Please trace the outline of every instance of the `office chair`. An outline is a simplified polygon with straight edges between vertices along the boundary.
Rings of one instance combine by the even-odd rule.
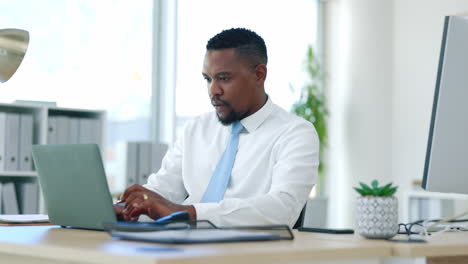
[[[304,221],[306,205],[305,205],[301,211],[301,212],[296,222],[293,227],[293,229],[296,229],[302,226],[303,225],[303,221]]]

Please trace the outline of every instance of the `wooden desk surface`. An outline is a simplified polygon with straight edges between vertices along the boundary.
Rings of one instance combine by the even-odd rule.
[[[413,243],[409,244],[401,243],[393,243],[393,254],[397,256],[408,257],[412,257],[423,256],[427,257],[440,256],[468,256],[468,232],[445,232],[445,233],[431,237],[429,237],[428,243]]]
[[[357,243],[350,243],[350,239],[327,239],[327,237],[337,237],[333,235],[299,232],[295,231],[295,239],[291,241],[203,244],[179,245],[160,244],[119,240],[111,238],[109,234],[99,231],[65,229],[55,226],[35,226],[23,227],[0,227],[0,263],[7,258],[11,264],[17,258],[20,264],[22,259],[28,257],[34,258],[35,263],[40,263],[37,259],[44,260],[44,263],[60,263],[80,260],[79,261],[85,263],[145,263],[240,263],[254,260],[254,263],[289,262],[313,260],[377,258],[391,255],[391,246],[370,240],[365,240],[353,235],[347,235],[351,240],[356,239]]]
[[[336,241],[347,241],[350,243],[362,243],[363,240],[368,241],[373,241],[377,245],[381,246],[386,245],[391,248],[391,256],[395,256],[407,258],[422,257],[432,257],[455,256],[462,256],[466,257],[464,263],[468,263],[468,232],[444,232],[446,233],[430,237],[427,243],[414,243],[394,242],[383,240],[366,240],[358,235],[350,236],[337,236],[319,237],[321,238],[314,237],[314,239],[324,239]],[[407,239],[407,235],[397,235],[394,239],[399,239],[403,240]]]
[[[219,263],[227,264],[234,263],[248,263],[295,262],[317,260],[345,260],[373,258],[381,258],[393,256],[409,257],[430,256],[445,256],[468,255],[468,232],[447,233],[424,244],[417,244],[397,243],[385,241],[364,239],[358,235],[337,235],[302,232],[294,231],[295,239],[291,241],[282,241],[260,242],[175,245],[128,241],[113,239],[107,232],[72,229],[66,229],[55,226],[23,226],[19,227],[0,227],[0,263],[25,263],[29,258],[30,263],[63,263],[67,262],[94,263]]]

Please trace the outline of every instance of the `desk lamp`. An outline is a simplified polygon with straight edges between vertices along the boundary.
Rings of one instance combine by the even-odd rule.
[[[9,80],[10,78],[15,72],[21,63],[23,59],[27,49],[29,41],[29,34],[27,31],[19,29],[0,29],[0,82],[3,83]]]

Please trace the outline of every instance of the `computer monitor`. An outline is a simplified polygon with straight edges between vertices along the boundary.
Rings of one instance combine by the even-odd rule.
[[[426,190],[438,192],[468,194],[468,16],[446,16],[445,21],[437,77],[427,148],[422,187]]]

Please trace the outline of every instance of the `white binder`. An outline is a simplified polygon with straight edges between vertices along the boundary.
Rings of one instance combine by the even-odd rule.
[[[49,116],[48,121],[48,137],[47,144],[57,144],[57,118],[54,116]]]
[[[78,144],[79,142],[79,118],[74,117],[70,117],[69,120],[69,134],[68,136],[69,142],[67,143],[72,144]]]
[[[94,142],[93,141],[93,126],[92,119],[88,118],[80,118],[79,121],[79,143],[96,143]]]
[[[2,202],[3,212],[6,214],[19,214],[19,211],[17,198],[16,193],[15,186],[13,182],[5,182],[7,183],[3,183],[2,194]]]
[[[14,113],[7,113],[6,120],[6,150],[5,170],[10,171],[15,171],[19,169],[19,160],[18,155],[19,150],[20,122],[20,114]]]
[[[92,143],[95,143],[99,145],[102,154],[103,149],[102,148],[102,143],[103,143],[101,139],[102,139],[103,130],[102,126],[101,121],[100,119],[95,118],[93,119],[92,120],[92,129],[93,133],[92,134]]]
[[[138,175],[137,184],[138,184],[142,185],[146,183],[149,175],[150,175],[151,171],[152,149],[152,143],[150,142],[139,142],[138,145]]]
[[[20,131],[19,154],[19,170],[24,171],[32,171],[32,155],[31,157],[33,138],[33,118],[32,114],[20,114]]]
[[[56,119],[56,127],[57,135],[56,133],[57,138],[55,139],[57,139],[56,143],[59,144],[68,144],[69,142],[69,121],[68,117],[64,116],[57,116]]]
[[[6,158],[5,154],[6,150],[6,113],[4,112],[0,112],[0,171],[4,171],[5,169],[5,162]]]
[[[26,181],[24,182],[17,182],[18,197],[20,213],[23,214],[37,214],[38,212],[39,187],[37,181]]]
[[[152,146],[152,156],[151,169],[151,173],[155,173],[158,172],[161,167],[162,161],[168,149],[168,145],[167,144],[159,143],[154,143]]]
[[[126,161],[126,187],[128,187],[134,184],[137,184],[138,166],[137,161],[138,163],[138,143],[136,142],[127,142]]]
[[[102,146],[102,125],[100,121],[100,119],[94,118],[79,118],[78,141],[78,143],[94,143],[99,145],[101,152],[103,151]]]

